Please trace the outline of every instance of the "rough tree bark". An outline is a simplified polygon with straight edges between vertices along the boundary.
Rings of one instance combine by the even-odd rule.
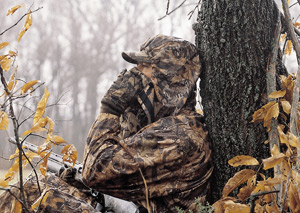
[[[201,90],[202,102],[209,132],[212,141],[214,162],[215,168],[212,181],[212,201],[220,198],[222,190],[225,184],[233,174],[242,168],[234,168],[228,165],[228,160],[237,155],[245,154],[250,155],[259,159],[266,158],[269,154],[269,147],[263,143],[267,138],[264,127],[260,124],[258,125],[251,123],[253,112],[266,103],[266,69],[272,45],[276,21],[278,15],[277,8],[273,0],[202,0],[202,5],[198,17],[198,22],[195,26],[196,36],[196,43],[199,49],[203,67],[201,78]]]

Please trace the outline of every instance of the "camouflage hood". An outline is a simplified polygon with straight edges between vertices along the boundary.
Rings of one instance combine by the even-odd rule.
[[[192,92],[194,92],[196,82],[200,74],[200,63],[196,48],[191,42],[174,37],[161,35],[157,35],[150,38],[142,44],[139,52],[123,52],[122,55],[125,60],[131,63],[144,63],[151,64],[152,68],[151,82],[144,90],[138,99],[144,109],[148,117],[157,118],[162,117],[166,113],[170,115],[176,115],[186,103]],[[154,106],[154,110],[149,109],[149,102]],[[157,103],[161,103],[159,107]]]

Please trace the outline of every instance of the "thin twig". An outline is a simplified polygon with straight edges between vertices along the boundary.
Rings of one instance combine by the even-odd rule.
[[[199,8],[199,7],[201,0],[199,0],[197,4],[193,10],[188,13],[189,18],[188,19],[190,20],[194,13],[197,8]]]
[[[35,10],[28,12],[22,16],[21,17],[16,23],[2,32],[1,31],[0,36],[4,35],[3,34],[17,25],[18,25],[18,24],[23,18],[29,14],[31,14],[38,11],[39,10],[43,8],[44,7],[40,7]]]
[[[162,17],[157,20],[161,20],[167,16],[171,14],[182,6],[186,1],[186,0],[183,1],[183,2],[171,11],[167,13],[165,13],[167,14]]]
[[[30,160],[28,158],[24,151],[24,149],[22,149],[23,154],[27,160],[33,170],[34,173],[37,181],[37,184],[40,195],[41,195],[42,191],[41,193],[41,188],[40,187],[38,175],[35,168],[32,164]]]
[[[255,198],[263,195],[274,193],[278,193],[280,191],[278,190],[274,190],[272,191],[264,191],[256,193],[254,193],[249,196],[250,200],[250,213],[254,213],[255,204],[254,206],[254,204]]]
[[[142,177],[145,187],[146,198],[146,202],[148,213],[151,213],[151,211],[149,203],[149,199],[148,190],[147,183],[142,172],[140,168],[139,167],[139,171]]]
[[[19,148],[19,177],[20,193],[21,199],[25,205],[24,207],[28,207],[27,206],[25,202],[25,197],[23,185],[23,179],[22,160],[22,154],[21,149],[22,151],[22,146],[19,139],[18,129],[19,125],[18,126],[18,121],[15,116],[12,99],[10,98],[9,99],[9,108],[10,114],[13,124],[13,126],[15,138],[17,145],[18,150]],[[2,85],[4,86],[4,89],[7,95],[10,97],[10,91],[9,91],[7,83],[5,78],[4,77],[3,70],[1,66],[0,67],[0,73]]]

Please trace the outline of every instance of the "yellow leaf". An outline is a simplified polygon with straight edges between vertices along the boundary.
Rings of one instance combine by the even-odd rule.
[[[279,114],[279,108],[278,103],[276,103],[274,104],[268,109],[266,114],[264,118],[264,127],[267,127],[267,131],[270,131],[270,129],[272,118],[278,119],[277,118]]]
[[[0,187],[1,187],[5,188],[9,186],[7,181],[2,178],[0,178]]]
[[[294,25],[294,27],[298,28],[299,30],[300,28],[300,23],[299,22],[295,22]]]
[[[292,42],[293,41],[289,40],[287,42],[286,48],[284,54],[286,54],[290,55],[293,48]]]
[[[281,90],[273,92],[267,97],[271,98],[275,98],[273,99],[282,97],[286,94],[286,90]]]
[[[259,162],[254,158],[250,156],[246,155],[239,155],[234,157],[228,161],[229,165],[234,166],[232,167],[236,167],[242,165],[259,165]]]
[[[24,34],[29,28],[32,24],[32,15],[30,10],[27,16],[26,15],[26,20],[24,26],[22,30],[19,34],[18,38],[18,42],[19,42],[21,38],[22,38]]]
[[[73,163],[73,167],[75,165],[77,158],[77,151],[74,145],[73,144],[69,144],[67,145],[62,149],[61,153],[64,154],[63,157],[63,163],[66,162]]]
[[[61,136],[55,135],[47,135],[48,138],[49,136],[49,140],[47,140],[53,143],[53,144],[58,145],[63,143],[67,143]]]
[[[23,30],[19,33],[18,37],[17,41],[18,39],[18,42],[20,42],[20,41],[23,36],[25,32],[25,30]]]
[[[250,178],[255,174],[255,171],[254,171],[250,169],[245,169],[235,173],[235,175],[231,178],[230,178],[226,184],[223,189],[222,196],[223,197],[225,197],[230,193],[237,187],[246,181]]]
[[[6,130],[8,128],[9,120],[8,115],[4,112],[0,110],[0,130]]]
[[[0,49],[1,49],[9,45],[9,42],[4,42],[0,43]]]
[[[32,204],[31,209],[33,210],[38,207],[38,206],[44,204],[48,197],[49,187],[47,184],[46,187],[38,199]]]
[[[41,159],[42,158],[49,152],[45,152],[51,149],[51,144],[47,142],[46,142],[43,144],[38,146],[37,154],[40,155]]]
[[[290,132],[288,132],[288,142],[290,146],[295,147],[300,147],[299,138],[295,136],[295,135]]]
[[[287,136],[278,125],[277,127],[278,131],[281,144],[282,143],[287,144],[288,142],[288,137]]]
[[[12,59],[11,59],[6,58],[2,59],[0,63],[2,68],[4,71],[8,71],[13,61]]]
[[[22,204],[18,201],[16,199],[15,206],[14,213],[22,213]]]
[[[245,204],[235,203],[232,201],[225,204],[225,213],[242,213],[240,212],[246,213],[250,213],[250,208],[249,206]]]
[[[30,11],[26,18],[26,20],[24,26],[26,30],[24,31],[27,31],[32,24],[32,16],[31,11]]]
[[[9,51],[9,55],[10,57],[14,57],[18,54],[17,53],[13,51]]]
[[[281,153],[275,156],[269,157],[271,158],[263,159],[262,161],[264,166],[263,169],[266,170],[272,168],[282,162],[285,156],[285,154]]]
[[[43,152],[41,153],[43,160],[39,165],[39,167],[41,174],[45,176],[47,171],[47,165],[48,159],[51,153],[51,151],[47,152]]]
[[[272,119],[273,118],[277,119],[277,118],[279,114],[279,108],[278,103],[275,103],[275,104],[271,106],[268,110],[264,119],[264,121],[267,121]]]
[[[44,94],[38,104],[37,107],[34,117],[33,122],[33,124],[34,126],[43,115],[44,114],[47,102],[48,99],[50,94],[47,89],[46,87],[45,90]]]
[[[35,126],[30,129],[24,132],[22,136],[23,138],[25,135],[29,135],[28,134],[37,132],[46,131],[46,129],[42,127],[36,126]]]
[[[21,7],[25,5],[18,5],[16,6],[15,6],[8,10],[7,15],[7,16],[11,14],[11,15]]]
[[[276,185],[280,184],[285,181],[287,180],[287,176],[286,178],[283,174],[279,174],[281,175],[278,175],[273,178],[269,178],[266,180],[262,181],[258,181],[258,184],[264,185],[265,187],[268,186],[272,186],[272,187]]]
[[[46,120],[47,118],[48,128],[48,134],[52,134],[54,128],[54,124],[53,120],[49,117],[47,115]]]
[[[15,73],[13,73],[10,77],[10,81],[8,83],[7,87],[8,91],[12,91],[14,87],[17,83],[17,80],[15,80]]]
[[[291,108],[291,106],[289,102],[285,100],[281,100],[281,105],[283,109],[283,110],[286,114],[290,114]]]
[[[15,175],[19,170],[19,162],[18,157],[14,162],[14,163],[10,168],[5,176],[5,180],[10,181],[13,179],[14,179]]]
[[[23,86],[21,89],[21,94],[24,94],[37,83],[41,81],[37,80],[32,80],[34,81],[30,81],[28,82],[24,85]]]

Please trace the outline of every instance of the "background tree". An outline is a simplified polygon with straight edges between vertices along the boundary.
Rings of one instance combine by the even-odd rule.
[[[203,0],[201,10],[198,16],[198,23],[195,27],[197,36],[196,43],[198,46],[203,67],[201,78],[201,93],[203,106],[207,125],[212,142],[214,162],[215,168],[212,181],[212,194],[213,200],[220,198],[222,190],[226,182],[233,176],[237,169],[232,167],[228,167],[228,160],[237,155],[251,155],[259,159],[266,158],[269,154],[269,146],[263,143],[268,139],[263,126],[251,123],[253,112],[265,104],[267,100],[266,79],[266,74],[267,68],[272,52],[273,44],[279,42],[274,39],[275,30],[277,26],[277,21],[280,14],[274,1],[270,0],[254,1],[255,0],[243,1],[235,0],[231,1],[217,0],[212,3],[211,1]],[[279,63],[277,69],[283,74],[285,70]]]

